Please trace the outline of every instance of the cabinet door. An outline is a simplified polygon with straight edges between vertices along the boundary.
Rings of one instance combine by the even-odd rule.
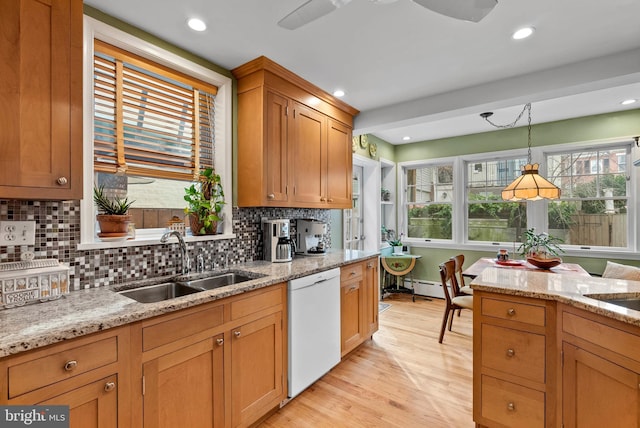
[[[0,74],[2,81],[0,88],[0,193],[0,198],[61,199],[80,199],[82,189],[82,1],[78,0],[7,0],[2,2],[0,49]]]
[[[365,263],[365,291],[366,289],[365,297],[366,297],[364,306],[365,316],[365,325],[367,332],[366,336],[369,337],[378,330],[379,298],[378,275],[378,269],[379,263],[377,258],[368,260]]]
[[[78,388],[45,401],[37,404],[64,405],[69,405],[69,424],[70,428],[114,428],[118,426],[118,380],[116,374]]]
[[[144,428],[171,427],[220,427],[224,425],[223,345],[223,334],[213,338],[202,341],[150,361],[143,365],[144,387],[143,411]]]
[[[276,406],[284,399],[283,356],[283,337],[282,312],[277,312],[235,328],[231,332],[231,388],[232,426],[247,426],[254,422],[272,408]]]
[[[352,134],[351,129],[337,121],[330,119],[328,121],[327,144],[327,173],[326,177],[327,201],[331,208],[340,208],[347,209],[352,208]]]
[[[359,345],[364,339],[363,316],[362,309],[363,311],[364,294],[363,277],[342,282],[341,287],[341,355],[345,355]]]
[[[289,139],[290,163],[292,176],[291,181],[293,188],[293,201],[303,203],[309,206],[326,207],[326,185],[325,181],[327,160],[326,149],[326,116],[299,103],[294,103],[293,121],[291,120],[291,130]]]
[[[265,169],[264,174],[266,196],[265,200],[267,204],[276,203],[276,205],[280,205],[288,200],[287,188],[288,182],[288,161],[287,144],[288,134],[287,121],[288,99],[272,92],[267,92],[266,139],[264,149]]]
[[[563,343],[564,358],[563,373],[563,400],[562,407],[564,428],[578,427],[582,428],[619,427],[640,427],[640,376],[633,371],[570,344]]]

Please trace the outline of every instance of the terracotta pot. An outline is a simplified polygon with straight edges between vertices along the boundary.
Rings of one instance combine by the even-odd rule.
[[[193,235],[209,235],[216,234],[217,230],[217,222],[213,223],[209,229],[205,229],[205,233],[199,233],[203,227],[203,222],[201,222],[197,216],[193,214],[189,216],[189,220],[191,231]]]
[[[121,236],[127,235],[129,225],[132,219],[132,215],[116,215],[98,214],[96,218],[99,224],[101,234],[124,234]]]

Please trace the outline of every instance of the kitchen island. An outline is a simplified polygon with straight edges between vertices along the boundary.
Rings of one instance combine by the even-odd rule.
[[[555,275],[540,271],[488,268],[471,282],[474,293],[474,419],[478,426],[541,427],[638,426],[640,411],[640,311],[603,301],[610,298],[631,299],[640,297],[640,282],[573,275]]]
[[[187,277],[158,278],[127,284],[118,288],[102,287],[72,292],[59,300],[0,311],[0,325],[6,333],[0,339],[0,382],[3,397],[0,404],[66,404],[70,406],[73,426],[127,426],[143,427],[184,426],[249,426],[286,402],[287,362],[287,281],[337,267],[352,286],[355,271],[360,273],[357,313],[363,343],[377,328],[377,300],[375,300],[374,330],[363,331],[369,325],[369,315],[364,310],[371,290],[377,291],[377,268],[377,252],[332,251],[323,257],[305,257],[286,263],[253,262],[234,266],[230,271],[249,278],[245,281],[153,303],[141,303],[116,292],[126,289],[172,281],[181,283],[224,272],[207,272]],[[351,319],[351,300],[345,303],[341,298],[344,317]]]

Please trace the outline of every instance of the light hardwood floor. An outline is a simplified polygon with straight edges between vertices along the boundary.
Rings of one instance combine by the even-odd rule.
[[[456,316],[452,332],[446,331],[442,345],[437,342],[444,309],[444,301],[435,298],[432,302],[417,298],[415,304],[407,295],[394,295],[383,300],[393,306],[380,314],[380,329],[373,337],[327,374],[260,425],[262,427],[437,427],[456,428],[473,427],[472,414],[472,311],[463,311],[461,317]]]

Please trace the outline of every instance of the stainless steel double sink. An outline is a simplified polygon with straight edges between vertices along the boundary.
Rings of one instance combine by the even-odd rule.
[[[251,274],[243,272],[228,272],[208,277],[197,279],[181,281],[169,282],[127,290],[117,292],[122,295],[142,303],[153,303],[214,289],[226,286],[240,283],[263,277],[264,275]]]

